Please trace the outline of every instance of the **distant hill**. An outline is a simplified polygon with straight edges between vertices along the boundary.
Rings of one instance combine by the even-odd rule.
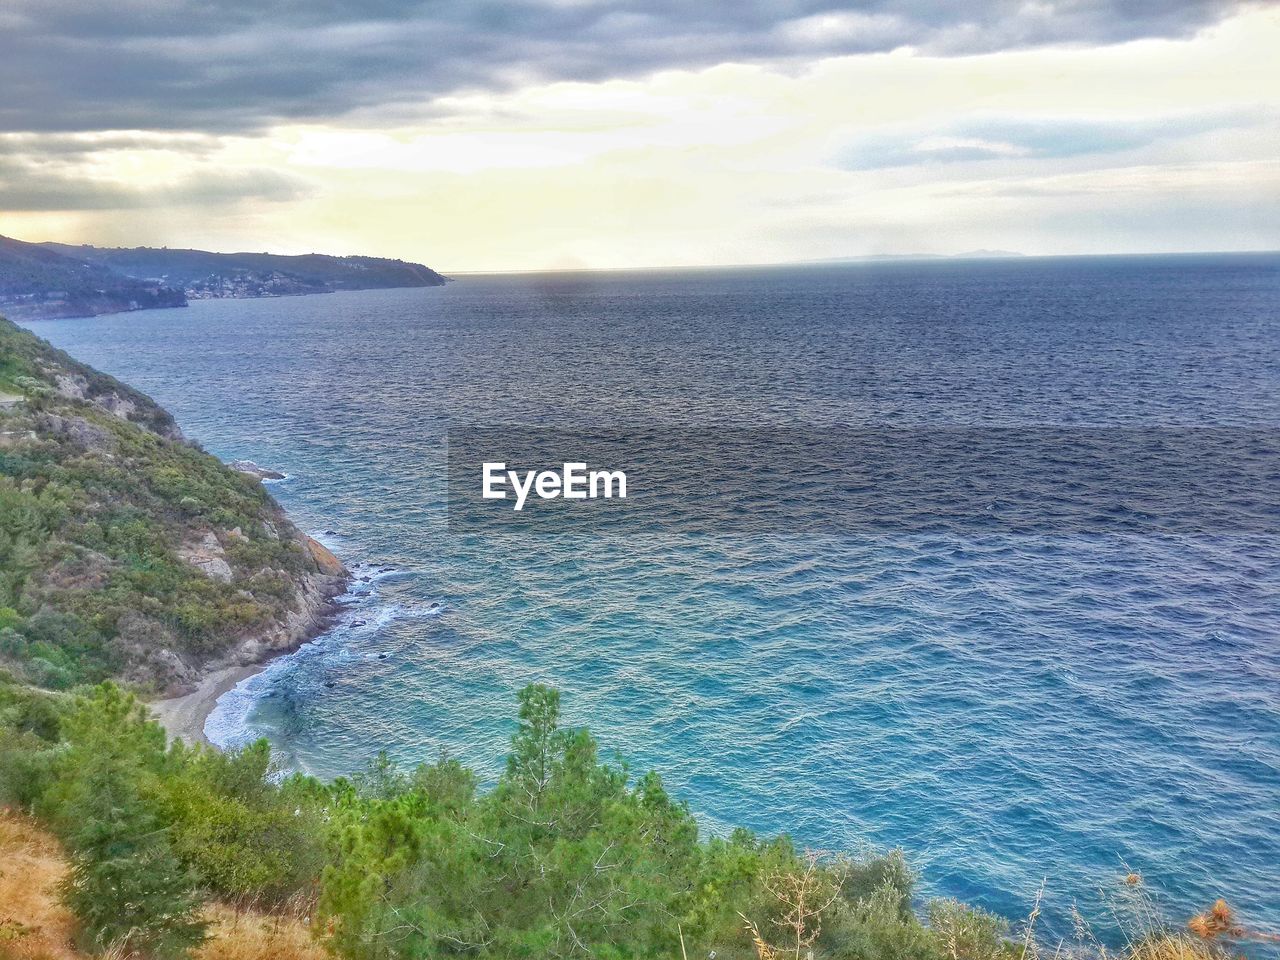
[[[424,265],[397,260],[356,256],[341,257],[318,254],[288,256],[263,253],[214,253],[200,250],[157,248],[103,248],[46,243],[43,248],[131,277],[153,281],[184,290],[189,298],[287,295],[378,288],[435,286],[445,284],[445,278]]]
[[[317,254],[286,256],[263,253],[215,253],[196,250],[157,248],[103,248],[52,243],[32,243],[0,237],[0,307],[13,318],[28,319],[94,315],[160,307],[184,306],[191,299],[271,297],[379,288],[439,286],[447,279],[424,265],[397,260],[355,256],[340,257]]]
[[[41,245],[0,237],[0,308],[9,315],[21,319],[93,315],[159,307],[185,306],[187,301],[182,291],[165,284],[144,281],[115,271],[102,264],[66,256]]]

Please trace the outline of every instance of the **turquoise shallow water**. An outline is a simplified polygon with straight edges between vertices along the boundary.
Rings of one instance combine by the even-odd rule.
[[[1177,912],[1224,894],[1254,924],[1280,928],[1280,566],[1273,524],[1204,525],[1174,533],[1095,526],[1021,533],[1001,528],[846,534],[787,514],[754,528],[646,527],[619,535],[485,532],[447,526],[446,443],[450,421],[546,429],[747,431],[757,437],[821,436],[837,424],[927,430],[955,426],[1146,430],[1280,427],[1280,263],[1275,256],[920,263],[679,273],[468,277],[446,287],[279,300],[203,302],[186,309],[32,325],[44,337],[157,397],[209,451],[286,470],[272,490],[298,520],[355,565],[360,580],[337,628],[223,699],[208,732],[223,744],[267,734],[293,765],[327,776],[355,769],[382,746],[406,762],[448,749],[491,776],[498,771],[518,686],[539,679],[564,689],[567,714],[640,768],[656,767],[710,828],[789,829],[810,846],[902,845],[925,874],[927,892],[955,895],[1019,917],[1046,877],[1047,929],[1066,935],[1071,901],[1089,909],[1127,863],[1161,885]],[[1275,462],[1263,459],[1262,483],[1276,483]]]

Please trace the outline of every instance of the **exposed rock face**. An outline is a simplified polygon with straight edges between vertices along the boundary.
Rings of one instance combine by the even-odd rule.
[[[337,568],[341,572],[333,574],[310,574],[294,579],[294,608],[273,626],[246,637],[225,665],[256,663],[276,653],[294,648],[321,632],[328,621],[338,611],[332,599],[345,589],[347,573],[339,562]]]
[[[187,658],[165,653],[146,657],[140,674],[160,681],[159,687],[171,696],[189,692],[204,672],[225,667],[257,663],[275,654],[295,648],[320,632],[337,610],[334,598],[345,591],[350,575],[340,560],[324,546],[300,531],[280,512],[270,527],[270,536],[301,544],[314,564],[314,569],[300,574],[274,569],[263,569],[257,572],[287,580],[293,589],[288,608],[268,624],[246,632],[235,647],[222,656],[195,664]],[[212,530],[183,546],[180,556],[211,578],[228,584],[236,577],[219,536]],[[149,649],[171,647],[151,633],[141,645]],[[234,529],[223,535],[226,542],[244,539],[244,534]],[[242,590],[248,600],[253,596]],[[140,632],[138,625],[134,624],[134,632]]]
[[[211,531],[205,533],[202,538],[184,544],[178,551],[179,557],[199,570],[207,576],[222,583],[230,583],[233,578],[233,573],[221,544],[215,534]]]
[[[236,471],[248,474],[264,480],[280,480],[285,479],[286,475],[277,471],[261,467],[252,460],[235,460],[229,462],[228,466]]]
[[[338,563],[339,572],[332,575],[312,573],[295,578],[291,609],[268,626],[246,633],[237,646],[217,658],[197,660],[174,651],[174,638],[162,625],[137,614],[131,614],[119,624],[119,635],[114,642],[122,661],[130,665],[123,680],[156,688],[168,696],[177,696],[193,690],[205,673],[228,667],[258,663],[272,656],[295,648],[320,633],[338,609],[333,599],[345,589],[347,577],[345,569]]]
[[[126,668],[122,678],[127,682],[143,685],[155,685],[163,689],[177,689],[196,682],[200,674],[199,666],[188,662],[174,650],[177,642],[173,632],[157,621],[135,611],[130,611],[121,617],[117,626],[118,634],[112,642],[113,651]]]
[[[169,440],[183,441],[183,436],[170,414],[146,396],[109,376],[78,362],[63,352],[50,348],[34,360],[37,376],[31,379],[65,400],[84,402],[118,419],[138,425]]]
[[[305,540],[313,558],[322,573],[329,576],[347,576],[347,571],[339,559],[329,550],[313,538],[308,536]]]
[[[131,421],[136,420],[140,412],[138,404],[116,391],[94,392],[88,378],[79,374],[63,374],[56,375],[55,382],[58,394],[68,399],[84,400],[122,420]],[[162,434],[171,439],[179,439],[181,435],[175,427]]]
[[[38,431],[65,437],[90,452],[107,453],[114,451],[117,445],[114,437],[106,430],[80,417],[69,417],[46,413],[42,413],[36,417]]]

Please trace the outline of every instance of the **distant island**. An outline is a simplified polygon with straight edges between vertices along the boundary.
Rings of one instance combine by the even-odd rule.
[[[855,263],[877,261],[962,260],[985,259],[1015,259],[1026,258],[1022,252],[994,249],[978,249],[954,254],[910,253],[865,254],[805,261],[810,264],[828,264]]]
[[[446,278],[422,264],[384,258],[314,254],[290,256],[261,253],[218,253],[196,250],[160,248],[104,248],[53,243],[32,243],[0,236],[0,308],[16,319],[41,319],[97,315],[155,308],[186,306],[189,300],[290,296],[346,290],[438,286],[447,282]]]

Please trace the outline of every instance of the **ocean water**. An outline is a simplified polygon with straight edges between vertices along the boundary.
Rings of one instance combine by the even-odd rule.
[[[1274,432],[1280,425],[1280,257],[1226,256],[885,263],[739,270],[464,277],[444,288],[193,304],[189,309],[30,324],[41,336],[155,396],[210,452],[283,470],[289,477],[271,488],[297,521],[342,555],[359,576],[336,628],[228,694],[209,721],[210,738],[229,746],[267,735],[291,765],[327,777],[356,770],[380,748],[409,763],[447,750],[494,778],[513,724],[515,690],[533,680],[562,688],[567,722],[587,725],[637,770],[657,768],[708,829],[786,830],[818,850],[900,845],[924,875],[923,893],[971,900],[1016,919],[1045,884],[1044,930],[1068,937],[1072,902],[1107,929],[1099,894],[1132,867],[1159,888],[1176,917],[1225,895],[1248,923],[1280,929],[1280,580]],[[1010,487],[1033,490],[1056,452],[1097,436],[1146,437],[1197,476],[1206,458],[1178,437],[1244,438],[1259,495],[1225,513],[1195,513],[1204,491],[1183,498],[1184,523],[1161,526],[1140,509],[1069,524],[1004,524],[996,501],[981,523],[895,526],[892,506],[851,527],[810,521],[842,488],[839,481],[805,486],[775,463],[779,448],[805,448],[821,461],[849,455],[829,439],[850,429],[913,437],[994,437]],[[506,529],[450,522],[449,430],[479,424],[519,437],[544,433],[669,438],[699,477],[721,437],[733,436],[741,474],[717,496],[725,515],[701,529],[660,513],[630,527]],[[734,492],[765,486],[784,500],[777,510],[735,510]],[[858,472],[857,458],[827,464],[836,480]]]

